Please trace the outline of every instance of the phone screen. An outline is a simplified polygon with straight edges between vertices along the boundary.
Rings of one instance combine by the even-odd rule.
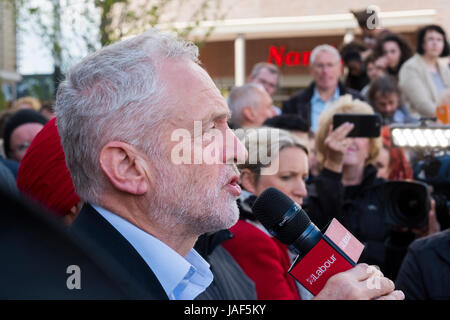
[[[381,132],[381,119],[379,115],[373,114],[335,114],[333,118],[333,130],[346,122],[354,123],[354,127],[352,130],[347,136],[350,137],[368,137],[370,138],[375,137],[379,137]]]

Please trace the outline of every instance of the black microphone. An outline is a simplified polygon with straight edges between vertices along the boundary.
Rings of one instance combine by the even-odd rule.
[[[283,243],[292,248],[299,254],[289,270],[289,274],[292,276],[314,295],[318,294],[329,278],[335,274],[352,268],[356,263],[364,247],[361,243],[334,218],[325,235],[312,223],[306,212],[295,202],[276,188],[268,188],[257,198],[252,208],[254,215],[272,235]]]

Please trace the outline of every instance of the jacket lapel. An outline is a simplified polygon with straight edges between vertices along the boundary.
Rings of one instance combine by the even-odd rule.
[[[89,241],[92,247],[94,253],[99,252],[109,257],[108,268],[117,276],[117,280],[125,287],[129,289],[134,297],[138,299],[151,299],[164,300],[168,298],[163,288],[150,268],[139,254],[129,242],[107,221],[93,208],[89,204],[85,204],[69,230],[77,237],[81,237]]]

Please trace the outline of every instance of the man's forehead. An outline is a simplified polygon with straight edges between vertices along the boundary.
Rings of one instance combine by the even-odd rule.
[[[321,62],[330,62],[328,61],[336,62],[340,61],[340,57],[339,59],[336,55],[329,51],[323,50],[319,52],[318,51],[315,62],[316,62],[319,60],[321,60]]]
[[[219,117],[227,117],[230,112],[224,98],[208,74],[203,68],[192,62],[177,61],[177,66],[173,65],[169,66],[164,77],[169,81],[169,86],[172,92],[169,98],[172,102],[174,109],[176,122],[197,120],[202,121],[209,118],[213,119]]]

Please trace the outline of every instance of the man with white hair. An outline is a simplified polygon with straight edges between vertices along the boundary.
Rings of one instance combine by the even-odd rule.
[[[231,117],[229,122],[234,129],[241,128],[249,128],[260,127],[268,119],[276,115],[276,113],[272,107],[272,99],[261,84],[249,83],[232,89],[228,97],[228,103],[231,113]]]
[[[360,93],[352,89],[345,86],[339,81],[342,71],[341,57],[337,49],[329,45],[325,44],[314,48],[310,57],[310,72],[313,78],[313,82],[305,89],[296,93],[287,100],[283,102],[282,112],[289,114],[297,114],[308,123],[311,130],[316,133],[318,126],[318,119],[323,110],[327,108],[336,100],[341,96],[347,94],[351,94],[354,99],[365,100]]]
[[[143,34],[108,46],[84,59],[71,70],[59,87],[56,99],[57,124],[68,167],[77,193],[86,203],[71,227],[73,233],[92,244],[93,248],[114,261],[109,270],[124,286],[137,288],[136,296],[152,299],[194,299],[208,287],[213,279],[209,264],[192,248],[200,235],[231,227],[238,219],[239,213],[236,202],[241,192],[235,163],[245,161],[248,153],[227,125],[230,112],[224,99],[205,70],[199,66],[197,46],[151,28]],[[337,275],[323,288],[322,298],[402,298],[390,281],[366,265],[359,265],[352,270]],[[197,154],[193,154],[194,163],[175,163],[172,150],[180,143],[173,140],[174,132],[190,133],[190,138],[183,152],[196,149],[213,151],[216,161],[198,161]],[[377,289],[369,289],[369,283],[375,278],[381,282]],[[89,282],[82,288],[89,291]],[[202,130],[197,130],[200,121]]]

